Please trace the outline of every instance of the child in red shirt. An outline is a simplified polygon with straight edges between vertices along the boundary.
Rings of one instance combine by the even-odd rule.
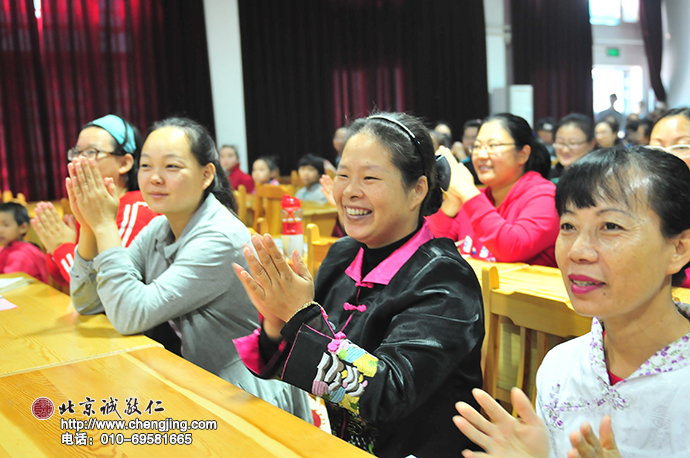
[[[0,242],[3,246],[0,250],[0,273],[24,272],[43,282],[48,283],[48,276],[43,254],[40,249],[33,244],[22,240],[29,230],[29,216],[25,207],[17,203],[9,202],[0,204]]]
[[[254,193],[255,184],[251,176],[240,169],[240,163],[237,148],[233,145],[223,145],[219,152],[220,164],[228,174],[228,178],[233,189],[237,190],[240,185],[244,185],[248,193]]]

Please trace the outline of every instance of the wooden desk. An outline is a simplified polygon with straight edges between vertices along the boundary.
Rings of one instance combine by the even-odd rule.
[[[335,456],[342,457],[372,457],[366,453],[247,393],[219,378],[161,348],[149,348],[0,378],[0,455],[15,457],[115,456],[126,457],[176,456],[187,457],[201,456],[286,458]],[[134,430],[112,431],[101,429],[87,430],[87,445],[61,445],[61,439],[66,430],[61,429],[61,420],[80,420],[87,424],[91,418],[119,420],[114,411],[105,416],[99,411],[103,400],[118,399],[117,410],[126,422],[140,420],[186,420],[190,426],[193,420],[216,421],[217,429],[187,430],[192,440],[191,445],[137,445],[129,443],[102,445],[102,434],[122,434],[122,438],[130,438],[135,433],[166,433],[155,430]],[[37,397],[47,397],[55,404],[55,411],[50,419],[40,421],[31,414],[31,404]],[[87,417],[79,403],[86,401],[86,396],[96,400],[92,406],[97,415]],[[127,398],[137,398],[141,414],[125,412]],[[70,399],[74,405],[75,414],[59,414],[59,406]],[[149,400],[160,401],[163,412],[145,412]]]
[[[529,265],[524,263],[508,263],[492,262],[484,261],[477,259],[463,256],[468,263],[473,269],[481,283],[482,269],[485,265],[489,267],[493,266],[497,267],[499,274],[501,274],[501,279],[503,273],[509,271],[517,270]]]
[[[81,316],[73,309],[70,297],[39,281],[2,294],[4,298],[19,307],[15,309],[0,311],[0,377],[32,370],[140,348],[160,346],[158,343],[144,336],[123,336],[116,331],[105,315]],[[27,276],[19,273],[2,275],[0,277]]]
[[[336,223],[338,216],[337,208],[329,204],[321,204],[310,202],[302,202],[303,222],[303,226],[305,229],[308,224],[313,223],[317,225],[322,236],[330,236]]]

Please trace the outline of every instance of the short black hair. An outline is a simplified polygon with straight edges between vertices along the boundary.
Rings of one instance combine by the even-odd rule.
[[[20,226],[25,223],[29,224],[30,220],[29,215],[27,209],[22,205],[18,203],[12,202],[8,202],[0,204],[0,213],[11,213],[16,222],[18,226]]]
[[[325,173],[324,168],[324,159],[313,154],[306,154],[300,158],[298,164],[298,168],[305,166],[310,166],[315,168],[320,176]]]
[[[555,199],[557,212],[561,217],[569,205],[579,208],[588,208],[596,206],[597,202],[604,200],[624,203],[629,206],[641,197],[636,191],[636,183],[644,182],[646,203],[660,218],[662,235],[667,238],[675,237],[690,228],[690,206],[686,204],[690,199],[690,169],[681,159],[660,150],[641,146],[625,148],[619,146],[601,149],[588,154],[579,159],[570,166],[559,179]],[[690,262],[671,277],[673,286],[680,286],[685,279],[685,269],[690,267]]]
[[[448,134],[439,132],[435,130],[430,130],[429,133],[432,139],[436,141],[439,146],[443,146],[450,149],[452,145],[451,138]]]
[[[279,172],[278,159],[274,156],[263,156],[254,160],[254,162],[261,160],[265,163],[271,172]]]
[[[561,118],[555,131],[556,133],[562,127],[568,125],[573,125],[583,132],[586,136],[586,141],[590,141],[594,139],[594,125],[593,120],[589,117],[585,115],[578,113],[571,113],[562,118]]]
[[[478,128],[481,127],[482,123],[482,119],[473,119],[466,121],[463,126],[463,135],[468,128],[474,127]]]

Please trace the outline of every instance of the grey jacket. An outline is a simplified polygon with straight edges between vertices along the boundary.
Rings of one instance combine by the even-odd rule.
[[[210,194],[198,209],[176,241],[165,215],[156,217],[141,231],[129,248],[115,247],[102,252],[91,262],[85,261],[76,250],[70,285],[73,305],[80,314],[92,314],[105,312],[117,331],[125,335],[140,333],[169,320],[173,321],[181,333],[183,355],[186,359],[253,394],[308,421],[312,419],[306,393],[276,380],[262,380],[252,375],[239,358],[231,339],[251,334],[258,325],[258,314],[231,267],[234,262],[247,267],[241,248],[250,242],[249,232],[242,222]]]

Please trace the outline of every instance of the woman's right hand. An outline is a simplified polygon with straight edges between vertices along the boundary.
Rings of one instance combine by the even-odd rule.
[[[48,202],[39,202],[35,209],[35,217],[31,219],[31,224],[46,249],[49,253],[53,253],[61,245],[65,243],[76,243],[76,231],[62,220],[52,203]]]
[[[461,416],[455,416],[453,420],[462,433],[475,443],[484,449],[486,453],[478,453],[467,450],[462,452],[464,458],[494,457],[527,458],[547,458],[549,454],[549,443],[547,429],[534,410],[528,397],[519,388],[512,388],[511,393],[511,401],[520,418],[515,418],[502,408],[492,397],[482,390],[474,389],[472,393],[479,404],[489,416],[490,420],[486,419],[470,405],[463,402],[456,403],[456,408]]]
[[[333,195],[333,187],[334,183],[332,178],[329,175],[325,174],[320,177],[321,191],[332,206],[336,206],[336,204]]]
[[[312,301],[314,297],[314,284],[308,269],[302,258],[295,250],[292,254],[292,265],[290,265],[269,234],[262,236],[252,235],[252,243],[256,251],[256,256],[249,247],[245,247],[243,253],[249,265],[249,272],[235,263],[234,269],[253,304],[264,317],[264,327],[269,337],[276,339],[280,337],[280,331],[284,325],[303,305]]]

